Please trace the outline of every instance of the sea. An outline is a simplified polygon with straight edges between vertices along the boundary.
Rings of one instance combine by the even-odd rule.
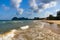
[[[19,29],[22,27],[26,26],[27,25],[30,27],[34,27],[36,26],[39,27],[37,26],[42,27],[51,27],[53,29],[59,29],[57,27],[59,26],[56,24],[51,24],[44,22],[43,22],[40,20],[20,20],[18,21],[0,21],[0,34],[2,34],[10,31],[14,29],[18,30]]]
[[[33,20],[21,20],[19,21],[0,21],[0,34],[7,32],[14,29],[19,29],[20,27],[32,24]]]

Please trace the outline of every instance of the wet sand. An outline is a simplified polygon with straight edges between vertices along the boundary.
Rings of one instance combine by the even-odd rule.
[[[33,23],[29,25],[28,24],[29,28],[23,29],[23,28],[25,28],[26,26],[23,27],[22,29],[20,28],[20,29],[16,30],[15,31],[13,30],[4,34],[0,37],[0,40],[2,40],[1,38],[3,37],[3,40],[60,40],[60,28],[59,28],[60,26],[57,25],[56,23],[54,23],[55,21],[53,23],[50,23],[50,21],[49,22],[46,22],[46,21],[41,21],[40,19],[38,22],[37,20],[33,21]],[[52,21],[51,21],[52,22]],[[57,22],[57,21],[56,21]],[[12,35],[13,35],[13,36]],[[4,36],[4,37],[3,36]]]
[[[59,35],[60,31],[58,31],[59,29],[58,30],[58,25],[56,24],[50,24],[46,22],[38,21],[34,21],[33,25],[32,23],[30,27],[31,28],[29,28],[25,30],[20,30],[15,34],[18,34],[14,36],[14,40],[60,40],[60,33]],[[33,27],[32,28],[32,26],[33,26]]]

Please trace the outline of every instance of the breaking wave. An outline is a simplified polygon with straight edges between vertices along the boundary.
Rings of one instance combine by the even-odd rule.
[[[14,29],[10,31],[3,34],[0,34],[0,40],[12,40],[12,39],[16,34],[15,33],[19,30]],[[24,30],[29,28],[29,26],[28,25],[20,27],[20,29]]]

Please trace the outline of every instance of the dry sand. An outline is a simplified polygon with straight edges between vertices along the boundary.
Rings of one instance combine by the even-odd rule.
[[[49,23],[51,23],[60,24],[60,20],[42,20]]]
[[[39,21],[34,21],[33,25],[32,23],[30,27],[31,28],[29,28],[25,30],[17,30],[19,31],[15,33],[17,34],[13,37],[13,40],[60,40],[60,33],[59,29],[56,24],[52,24],[46,23]],[[32,26],[33,26],[33,27],[32,28]]]

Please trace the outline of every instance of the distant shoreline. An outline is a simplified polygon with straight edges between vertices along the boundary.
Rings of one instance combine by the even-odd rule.
[[[41,21],[49,23],[54,23],[60,25],[60,20],[39,20],[37,21]],[[1,21],[24,21],[24,20],[0,20]],[[28,20],[25,20],[25,22],[26,21]],[[33,20],[32,19],[32,21],[33,21]]]
[[[0,20],[1,21],[21,21],[19,20]],[[50,21],[60,21],[60,20],[48,20]],[[38,20],[36,19],[27,19],[30,20]],[[46,21],[47,21],[47,20],[43,20]],[[22,20],[24,20],[23,18]],[[40,19],[39,18],[39,20],[40,20]]]

